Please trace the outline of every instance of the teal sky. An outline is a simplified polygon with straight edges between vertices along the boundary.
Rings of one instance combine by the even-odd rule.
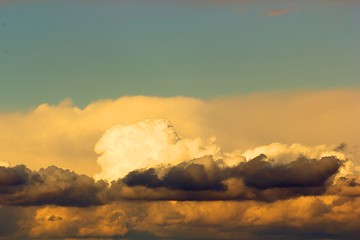
[[[23,110],[44,102],[54,104],[68,97],[72,98],[76,105],[83,106],[98,99],[119,97],[124,95],[189,96],[204,98],[248,93],[256,91],[268,91],[288,89],[318,89],[360,87],[360,4],[349,1],[257,1],[250,3],[243,1],[190,0],[136,1],[79,0],[15,1],[0,1],[0,111]]]

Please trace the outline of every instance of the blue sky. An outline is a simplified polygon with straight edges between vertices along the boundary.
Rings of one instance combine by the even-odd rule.
[[[69,97],[80,107],[98,99],[113,98],[126,95],[189,96],[208,99],[220,96],[243,94],[260,91],[295,89],[349,88],[359,86],[360,62],[360,31],[357,25],[360,21],[360,4],[352,3],[341,4],[337,1],[258,1],[254,3],[239,1],[220,2],[215,1],[59,1],[5,1],[0,6],[0,110],[25,109],[46,102],[54,104]],[[269,16],[271,11],[280,16]]]

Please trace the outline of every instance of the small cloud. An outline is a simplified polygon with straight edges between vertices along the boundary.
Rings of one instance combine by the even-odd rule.
[[[61,221],[63,218],[59,216],[53,215],[51,215],[48,219],[48,221]]]
[[[268,10],[265,15],[268,16],[272,17],[275,16],[280,16],[288,13],[292,10],[288,9],[270,9],[272,10]]]

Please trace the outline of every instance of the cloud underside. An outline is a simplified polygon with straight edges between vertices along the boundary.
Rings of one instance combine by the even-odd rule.
[[[74,207],[42,206],[28,207],[4,206],[0,207],[0,235],[6,239],[25,239],[32,238],[37,239],[74,238],[96,239],[124,237],[128,239],[270,239],[356,239],[360,231],[359,227],[360,215],[359,211],[360,203],[360,197],[347,197],[330,195],[322,196],[304,196],[272,202],[248,201],[149,201],[142,202],[124,201],[98,206],[83,208]]]
[[[107,204],[115,201],[130,200],[176,200],[180,201],[195,200],[240,200],[273,201],[307,195],[321,195],[325,193],[332,182],[334,176],[342,165],[342,161],[334,157],[325,157],[318,160],[301,157],[285,165],[273,165],[266,160],[266,155],[260,155],[254,159],[232,167],[222,166],[221,160],[216,161],[209,156],[181,163],[174,166],[131,171],[124,178],[108,183],[102,180],[96,181],[90,177],[52,166],[38,171],[32,171],[22,165],[9,168],[0,167],[0,205],[15,205],[22,206],[51,204],[61,206],[73,206],[84,207]],[[159,172],[165,172],[161,177]]]

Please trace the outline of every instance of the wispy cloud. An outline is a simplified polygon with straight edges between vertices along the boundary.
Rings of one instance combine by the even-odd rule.
[[[279,16],[287,14],[291,11],[293,10],[289,9],[270,9],[272,10],[268,10],[265,14],[267,16],[271,17],[275,16]]]

